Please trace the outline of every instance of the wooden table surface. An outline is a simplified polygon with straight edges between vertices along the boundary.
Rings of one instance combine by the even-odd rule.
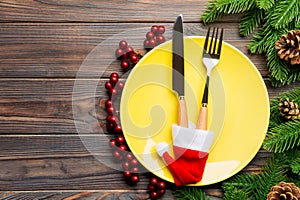
[[[142,49],[144,35],[138,35],[132,30],[141,29],[149,29],[153,25],[164,25],[166,29],[165,38],[170,39],[173,22],[178,14],[182,13],[184,17],[185,35],[204,35],[206,28],[201,21],[200,16],[204,11],[207,0],[150,0],[132,0],[128,1],[116,0],[92,0],[88,1],[80,0],[0,0],[0,140],[0,199],[7,199],[121,199],[147,199],[146,188],[148,181],[147,173],[141,175],[141,181],[134,187],[126,184],[120,172],[107,166],[101,162],[90,153],[82,142],[82,138],[91,141],[99,141],[99,146],[107,146],[107,148],[95,153],[103,158],[111,159],[111,151],[107,144],[106,135],[91,123],[97,118],[103,126],[106,113],[102,110],[97,108],[99,100],[107,98],[103,85],[113,71],[124,74],[116,61],[106,66],[107,60],[112,56],[110,51],[103,51],[103,58],[97,59],[97,66],[88,70],[79,70],[84,60],[96,46],[121,33],[131,39],[131,45],[136,49]],[[219,20],[213,25],[225,28],[224,40],[236,47],[248,56],[256,66],[264,79],[267,86],[270,98],[299,84],[277,88],[271,87],[268,78],[268,72],[264,55],[250,55],[246,46],[252,37],[240,37],[238,23],[241,15],[230,15]],[[261,149],[256,157],[243,171],[251,173],[259,172],[269,153]],[[221,183],[203,187],[207,194],[217,197],[222,198]],[[94,93],[89,90],[84,90],[74,95],[73,91],[75,79],[83,89],[86,85],[98,83],[98,87]],[[162,199],[175,199],[172,195],[171,187]],[[118,40],[114,40],[108,45],[112,48],[116,48]],[[96,108],[96,115],[92,112]],[[99,72],[104,73],[100,77]]]

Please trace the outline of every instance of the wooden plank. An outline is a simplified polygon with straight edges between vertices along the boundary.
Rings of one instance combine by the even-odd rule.
[[[43,78],[47,77],[68,78],[73,78],[77,76],[85,78],[91,78],[108,77],[112,71],[123,73],[118,61],[115,61],[114,53],[120,40],[125,39],[136,49],[143,49],[143,41],[147,32],[154,23],[68,23],[2,23],[0,34],[0,49],[1,53],[0,58],[0,77],[7,78],[11,77],[28,78]],[[247,49],[247,46],[251,38],[249,37],[243,38],[239,36],[239,25],[236,23],[226,23],[226,27],[224,23],[217,23],[216,26],[223,26],[225,30],[224,40],[237,48],[251,59],[263,76],[267,76],[268,72],[264,56],[260,55],[250,55]],[[200,23],[185,23],[185,33],[187,36],[206,35],[206,28]],[[172,23],[163,23],[166,27],[166,33],[164,34],[167,40],[171,39],[172,27]]]
[[[57,191],[43,192],[45,191],[29,192],[4,192],[0,193],[1,200],[22,199],[33,199],[54,200],[60,199],[63,200],[99,200],[118,199],[122,200],[133,199],[137,200],[140,199],[147,199],[149,195],[147,194],[145,190],[97,190],[97,191],[94,190],[90,191],[62,191],[64,192]],[[171,192],[168,191],[162,200],[171,200],[176,199],[172,197]]]
[[[104,1],[100,1],[94,0],[86,2],[76,0],[72,1],[64,0],[59,1],[57,0],[27,1],[17,0],[19,1],[9,0],[5,0],[0,2],[0,21],[20,21],[31,22],[29,21],[38,22],[64,22],[68,21],[75,22],[135,22],[160,21],[174,21],[178,14],[182,13],[184,16],[186,21],[200,21],[200,16],[203,12],[207,3],[207,0],[187,0],[183,2],[179,0],[170,0],[162,1],[156,0],[124,1],[120,0]],[[237,17],[230,16],[222,20],[238,21]]]
[[[13,136],[0,136],[0,168],[1,172],[0,179],[0,191],[11,191],[18,190],[25,191],[48,190],[55,190],[58,188],[61,190],[109,190],[145,190],[148,183],[148,173],[141,174],[141,180],[139,184],[133,187],[126,184],[124,180],[121,172],[115,169],[120,169],[120,163],[114,162],[111,154],[112,150],[108,145],[108,138],[103,135],[94,135],[80,136],[76,135],[62,136],[31,136],[17,135]],[[256,173],[259,172],[267,157],[269,157],[270,153],[261,149],[256,156],[242,172]],[[211,194],[216,197],[221,197],[220,184],[215,185],[203,187]],[[170,184],[169,189],[174,187]]]
[[[103,121],[107,115],[104,109],[99,106],[100,100],[108,98],[103,85],[107,79],[98,80],[94,79],[8,79],[0,79],[0,134],[60,134],[81,133],[103,133],[105,130],[103,122],[98,127],[97,120]],[[290,86],[286,86],[281,88],[273,88],[267,80],[266,83],[270,98],[277,96],[280,93],[296,86],[300,86],[300,82],[295,83]]]

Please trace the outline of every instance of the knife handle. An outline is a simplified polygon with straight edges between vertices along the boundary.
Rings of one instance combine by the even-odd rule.
[[[202,108],[201,106],[200,110],[197,123],[196,125],[196,129],[205,130],[207,130],[207,124],[208,114],[208,110],[206,105],[202,105]]]
[[[187,108],[186,103],[184,99],[184,97],[180,97],[179,99],[178,108],[178,118],[177,122],[179,126],[185,127],[188,128],[188,123]]]

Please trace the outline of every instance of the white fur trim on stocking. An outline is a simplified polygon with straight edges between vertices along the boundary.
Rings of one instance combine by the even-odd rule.
[[[169,151],[169,145],[167,143],[163,142],[159,143],[156,145],[156,150],[158,154],[162,157],[164,153]]]
[[[208,152],[211,146],[213,139],[214,135],[212,131],[208,131],[196,129],[182,127],[174,124],[173,123],[172,128],[173,145],[176,146],[183,148],[200,151],[204,152]]]

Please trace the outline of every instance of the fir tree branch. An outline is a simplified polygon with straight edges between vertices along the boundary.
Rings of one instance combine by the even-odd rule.
[[[230,187],[226,188],[226,191],[224,195],[224,199],[227,200],[250,200],[245,192],[236,188],[232,186],[228,186]]]
[[[277,152],[283,152],[293,148],[296,147],[300,146],[300,121],[296,120],[292,121],[289,121],[280,125],[269,130],[265,139],[263,145],[264,148],[270,151]]]
[[[267,10],[271,8],[274,4],[275,3],[274,0],[256,0],[257,6],[261,9]]]
[[[270,157],[264,166],[262,172],[253,175],[246,173],[242,173],[234,176],[227,181],[222,184],[222,187],[225,193],[228,197],[229,200],[232,190],[239,190],[241,194],[233,194],[236,195],[241,195],[240,197],[245,195],[248,196],[239,199],[266,199],[267,194],[272,186],[280,182],[281,181],[285,181],[289,179],[286,175],[288,168],[285,158],[282,154],[276,154]]]
[[[273,47],[275,46],[273,44],[272,47],[269,48],[267,54],[266,53],[267,60],[267,64],[271,73],[270,74],[271,77],[280,82],[283,82],[287,80],[289,73],[289,69],[287,64],[282,60],[280,58],[277,54],[277,50]],[[275,45],[276,39],[272,42],[274,42]]]
[[[244,36],[246,36],[252,33],[253,33],[254,29],[259,26],[262,22],[264,17],[264,11],[261,9],[256,9],[258,8],[254,9],[244,13],[242,16],[242,18],[240,24],[240,34]]]
[[[221,12],[217,9],[216,0],[210,0],[207,5],[205,10],[201,17],[204,23],[205,24],[210,23],[214,21],[220,17],[225,13]]]
[[[292,158],[289,166],[291,167],[292,173],[296,174],[296,175],[300,176],[300,159],[299,155],[300,157],[299,153],[298,153],[297,157]]]
[[[227,14],[231,14],[243,12],[248,11],[252,9],[256,6],[256,1],[254,0],[217,0],[217,9],[222,12]]]
[[[176,199],[181,200],[209,200],[209,198],[200,188],[196,187],[180,187],[182,188],[178,189],[173,193],[176,198]]]
[[[300,0],[291,0],[287,1],[278,1],[278,2],[275,7],[272,16],[270,17],[271,21],[271,25],[277,29],[283,28],[293,20],[294,20],[299,13],[299,5],[298,1]]]

